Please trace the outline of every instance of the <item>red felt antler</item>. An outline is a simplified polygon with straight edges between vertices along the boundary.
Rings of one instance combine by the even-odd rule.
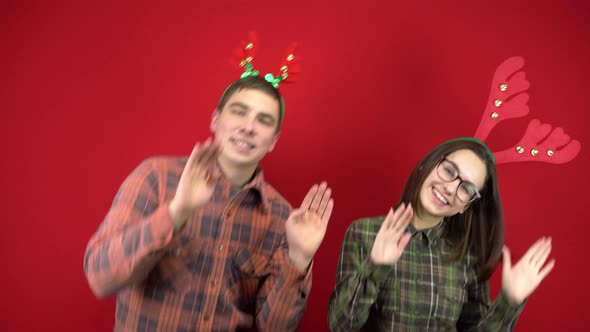
[[[543,124],[537,119],[531,121],[524,135],[516,145],[509,149],[499,152],[495,152],[496,164],[512,162],[533,161],[537,161],[558,164],[566,163],[572,160],[579,154],[581,147],[580,142],[572,139],[559,127],[552,130],[552,126],[548,124]]]
[[[291,83],[295,81],[294,78],[295,74],[301,72],[301,63],[300,65],[301,58],[296,52],[298,46],[296,43],[292,43],[287,49],[286,54],[283,59],[280,65],[280,71],[278,75],[282,78],[282,83],[288,82]]]
[[[526,80],[524,71],[518,71],[524,67],[524,59],[520,57],[511,57],[502,63],[497,69],[493,78],[488,102],[477,130],[474,136],[482,141],[486,139],[493,128],[501,121],[512,118],[526,116],[529,112],[528,103],[529,95],[525,92],[531,84]],[[569,137],[562,128],[556,128],[552,130],[552,125],[542,123],[536,119],[530,122],[523,136],[518,143],[511,148],[498,152],[493,153],[497,164],[512,162],[537,161],[558,164],[566,163],[572,160],[579,154],[581,147],[580,142]]]
[[[232,59],[230,61],[231,65],[242,71],[243,71],[246,64],[251,63],[254,59],[256,54],[257,42],[256,34],[253,32],[249,32],[247,40],[241,42],[239,47],[234,50]]]
[[[524,116],[528,114],[529,110],[527,103],[529,98],[528,93],[522,93],[529,88],[530,84],[526,79],[524,71],[515,72],[521,69],[524,65],[524,59],[521,57],[511,57],[502,63],[497,69],[493,78],[488,101],[479,125],[474,136],[483,141],[487,138],[492,129],[500,122],[507,119]]]

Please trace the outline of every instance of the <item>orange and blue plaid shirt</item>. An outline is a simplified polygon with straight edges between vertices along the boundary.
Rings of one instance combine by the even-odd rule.
[[[168,211],[169,202],[173,197],[187,158],[155,157],[144,161],[129,175],[120,188],[106,217],[88,244],[84,260],[84,269],[90,286],[97,296],[102,297],[117,293],[114,331],[228,331],[256,326],[260,331],[292,331],[296,329],[303,315],[311,285],[311,266],[305,274],[300,272],[289,263],[284,224],[291,211],[289,203],[264,181],[261,169],[257,170],[253,180],[232,197],[230,182],[224,178],[219,179],[209,203],[196,210],[181,230],[174,232]]]

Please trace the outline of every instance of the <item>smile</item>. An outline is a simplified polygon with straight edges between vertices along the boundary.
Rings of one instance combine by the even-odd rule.
[[[449,203],[447,199],[437,190],[433,187],[433,189],[432,190],[435,196],[439,201],[445,205],[448,205]]]
[[[245,149],[254,149],[255,147],[255,145],[251,143],[238,139],[234,138],[230,138],[230,142],[234,145],[240,148]]]

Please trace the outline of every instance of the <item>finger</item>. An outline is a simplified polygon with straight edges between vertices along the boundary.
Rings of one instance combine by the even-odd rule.
[[[218,181],[221,177],[221,175],[219,174],[215,175],[212,169],[210,169],[207,171],[206,178],[206,183],[211,186],[218,182]]]
[[[401,252],[403,251],[409,242],[411,238],[411,234],[409,233],[405,233],[400,239],[397,246],[398,250]]]
[[[191,175],[191,181],[202,180],[206,180],[209,176],[209,170],[205,167],[201,167],[203,166],[198,164],[194,166],[193,167]]]
[[[407,227],[413,215],[413,210],[410,202],[406,207],[406,208],[400,217],[399,221],[394,229],[395,232],[404,232]]]
[[[322,216],[321,217],[323,223],[328,223],[332,213],[334,205],[334,200],[332,199],[330,199]]]
[[[503,249],[502,254],[503,252],[503,272],[507,272],[510,270],[511,266],[510,250],[509,250],[507,246],[504,246]]]
[[[551,260],[539,273],[539,277],[541,281],[542,280],[550,273],[553,268],[555,264],[555,260]]]
[[[550,253],[552,248],[550,242],[547,242],[544,246],[540,247],[539,254],[534,257],[531,262],[535,268],[539,269],[542,265],[543,266]]]
[[[196,160],[198,159],[198,155],[200,150],[200,143],[197,142],[194,146],[192,151],[187,161],[185,168],[192,168],[192,165],[196,164]]]
[[[208,138],[203,145],[202,148],[203,153],[200,155],[198,160],[199,164],[207,164],[210,158],[213,151],[211,143],[211,138]]]
[[[214,143],[206,150],[208,150],[205,156],[204,155],[202,159],[200,164],[206,167],[212,172],[215,167],[218,158],[220,154],[220,145],[218,144],[214,144]]]
[[[318,188],[316,195],[314,197],[310,206],[310,210],[313,212],[317,212],[319,208],[323,195],[327,189],[327,185],[326,182],[322,182]]]
[[[390,209],[384,220],[382,224],[381,229],[386,230],[392,227],[391,226],[390,224],[393,222],[393,217],[394,211],[393,213],[393,208],[390,208]]]
[[[523,256],[522,260],[523,259],[525,262],[529,262],[532,260],[531,259],[537,251],[540,246],[544,243],[545,239],[543,236],[542,238],[538,239],[527,251]]]
[[[331,198],[331,194],[332,192],[331,188],[328,187],[322,196],[318,211],[319,216],[323,215],[326,208]]]
[[[316,194],[318,189],[318,185],[316,184],[312,186],[306,195],[302,203],[300,208],[303,210],[307,210],[309,209],[313,199]]]
[[[395,227],[397,224],[400,217],[405,210],[405,204],[402,202],[399,207],[395,210],[393,215],[393,219],[389,227],[391,229],[395,228]]]

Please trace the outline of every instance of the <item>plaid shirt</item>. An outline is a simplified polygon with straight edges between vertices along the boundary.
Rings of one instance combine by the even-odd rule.
[[[110,210],[97,232],[90,240],[85,254],[84,269],[91,288],[100,298],[117,292],[115,331],[226,331],[256,325],[260,331],[291,331],[296,329],[305,310],[306,300],[311,287],[311,267],[305,275],[297,270],[289,263],[284,224],[292,208],[271,186],[265,183],[260,168],[252,181],[232,198],[229,180],[222,178],[217,184],[209,203],[196,211],[181,230],[174,232],[168,212],[169,202],[173,197],[187,158],[159,158],[147,159],[127,177],[117,194]]]
[[[392,266],[374,265],[369,258],[374,240],[385,216],[357,220],[348,228],[341,251],[336,280],[336,286],[331,297],[329,309],[329,324],[332,331],[346,331],[364,329],[368,331],[451,331],[462,330],[507,331],[512,330],[524,305],[516,306],[510,304],[502,291],[495,302],[490,305],[488,282],[477,282],[477,271],[475,265],[475,256],[469,255],[457,262],[445,262],[440,257],[448,257],[452,251],[441,237],[444,229],[444,222],[434,228],[418,231],[410,224],[411,239],[398,262]]]

